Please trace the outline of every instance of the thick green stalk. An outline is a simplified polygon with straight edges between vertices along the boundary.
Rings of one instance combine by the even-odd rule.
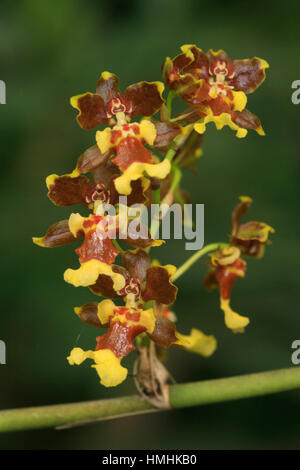
[[[0,411],[0,432],[12,431],[50,427],[79,425],[95,421],[105,420],[156,411],[159,411],[138,395],[113,399],[68,404]],[[181,408],[259,396],[292,390],[300,388],[300,366],[291,368],[227,378],[192,383],[171,385],[169,390],[170,408]]]
[[[136,395],[119,398],[75,403],[26,408],[8,410],[0,411],[0,432],[45,428],[62,426],[76,424],[84,424],[85,422],[110,419],[143,413],[157,410],[141,397]]]
[[[181,408],[246,398],[281,392],[300,388],[300,367],[292,367],[285,369],[256,373],[240,376],[192,383],[182,384],[170,387],[170,402],[173,408]]]

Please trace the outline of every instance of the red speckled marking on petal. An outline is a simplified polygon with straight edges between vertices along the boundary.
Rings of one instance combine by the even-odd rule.
[[[134,338],[139,334],[147,330],[140,325],[131,325],[127,323],[116,322],[111,324],[107,332],[104,335],[96,337],[97,343],[95,350],[110,349],[114,353],[117,358],[121,358],[125,356],[130,352],[135,349],[133,342]]]
[[[121,140],[117,147],[117,152],[116,157],[111,161],[116,165],[124,172],[132,163],[137,162],[148,163],[152,164],[152,152],[146,149],[143,145],[138,139],[132,136],[129,136]]]
[[[94,226],[92,225],[96,225],[105,217],[101,216],[98,216],[94,215],[88,218],[89,219],[84,220],[83,225],[84,228],[88,228]]]
[[[82,263],[88,261],[92,259],[96,259],[107,264],[112,264],[119,253],[114,247],[110,238],[104,236],[99,230],[94,229],[85,234],[85,239],[83,243],[80,247],[75,250],[79,257],[79,262]]]
[[[112,130],[111,132],[111,136],[110,141],[112,145],[115,145],[118,140],[122,137],[122,131],[118,130]]]

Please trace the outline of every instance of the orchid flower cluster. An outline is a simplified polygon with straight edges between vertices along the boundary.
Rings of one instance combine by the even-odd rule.
[[[83,205],[86,216],[73,212],[69,219],[60,221],[51,226],[43,237],[33,239],[34,243],[43,247],[57,247],[83,239],[82,245],[75,249],[80,266],[76,269],[67,269],[64,274],[65,281],[71,285],[87,287],[97,296],[104,298],[75,308],[75,313],[81,321],[106,332],[97,336],[95,348],[87,351],[75,346],[68,357],[69,364],[78,365],[87,359],[92,359],[101,384],[107,387],[116,386],[126,379],[128,371],[121,363],[122,359],[139,345],[154,342],[157,348],[179,347],[209,357],[216,349],[216,338],[193,328],[188,336],[178,332],[175,325],[176,317],[172,309],[178,290],[173,281],[179,276],[174,265],[162,265],[150,255],[152,247],[155,253],[164,242],[148,231],[148,237],[137,237],[130,234],[120,217],[121,206],[120,197],[126,195],[128,208],[136,204],[150,205],[162,201],[184,205],[189,196],[180,186],[180,177],[184,167],[195,171],[195,162],[202,154],[201,146],[207,123],[214,122],[217,130],[229,125],[239,138],[245,137],[250,128],[260,135],[265,135],[259,119],[246,108],[247,94],[251,93],[264,81],[267,62],[258,58],[231,61],[223,50],[205,53],[194,45],[184,45],[178,57],[165,59],[162,70],[164,82],[141,82],[131,85],[122,93],[119,89],[117,76],[107,71],[102,73],[96,85],[96,91],[84,93],[71,98],[71,105],[78,111],[77,120],[82,129],[89,130],[104,126],[96,130],[95,143],[79,157],[76,167],[71,173],[60,176],[53,174],[46,178],[49,199],[57,206]],[[240,224],[241,218],[249,208],[252,199],[243,195],[232,213],[232,232],[228,242],[213,244],[205,286],[209,290],[216,286],[220,294],[220,308],[224,313],[226,326],[234,332],[242,332],[249,322],[248,318],[233,311],[230,306],[230,295],[235,279],[245,275],[246,264],[244,256],[261,257],[273,228],[264,223],[253,221]],[[182,113],[172,116],[172,99],[180,97],[187,106]],[[116,208],[115,216],[108,214],[104,204],[110,204]],[[166,84],[169,90],[166,101],[163,96]]]

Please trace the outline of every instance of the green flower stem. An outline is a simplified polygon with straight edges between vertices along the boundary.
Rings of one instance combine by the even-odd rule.
[[[173,163],[172,166],[172,173],[173,177],[172,182],[170,189],[171,192],[174,192],[178,186],[180,182],[182,175],[182,173],[180,169],[177,165]]]
[[[226,243],[212,243],[214,244],[210,244],[198,251],[187,260],[184,264],[180,266],[172,278],[172,281],[174,281],[180,277],[183,274],[200,258],[207,253],[211,251],[214,251],[218,249],[218,247],[224,248],[229,245]]]
[[[152,199],[154,204],[160,204],[160,188],[153,190],[152,191]]]
[[[167,108],[170,114],[171,117],[172,111],[172,102],[175,96],[174,92],[173,91],[169,91],[167,98],[166,103]]]
[[[171,150],[170,148],[166,154],[166,157],[164,157],[170,161],[172,161],[172,160],[176,153],[176,150],[175,150],[171,148]]]
[[[136,395],[118,398],[86,402],[7,410],[0,411],[0,432],[45,428],[50,427],[68,427],[86,424],[93,422],[159,411],[141,397]],[[300,389],[300,366],[274,371],[263,372],[228,378],[173,385],[169,387],[169,399],[171,408],[182,408],[253,397],[287,391],[296,389]]]
[[[180,182],[182,174],[180,169],[177,165],[173,164],[172,163],[172,168],[171,172],[172,176],[172,181],[170,189],[171,193],[172,192],[176,189]],[[152,238],[155,238],[159,230],[159,227],[161,222],[160,218],[159,220],[154,219],[151,224],[150,231]],[[161,201],[160,196],[160,189],[156,190],[152,190],[152,196],[154,205],[155,204],[160,204]],[[169,150],[166,157],[168,158],[168,154],[172,156],[168,159],[172,159],[176,152],[171,149],[172,150]],[[150,246],[147,250],[148,253],[150,250]]]

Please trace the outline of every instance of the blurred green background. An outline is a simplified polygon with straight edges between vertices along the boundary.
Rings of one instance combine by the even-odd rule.
[[[185,333],[193,325],[217,336],[219,344],[216,354],[207,360],[183,351],[170,351],[168,366],[178,382],[224,377],[291,366],[291,342],[300,337],[300,323],[297,299],[299,290],[298,193],[299,116],[300,107],[291,103],[291,82],[300,78],[299,57],[299,2],[252,2],[248,5],[238,1],[210,2],[195,0],[126,0],[90,1],[68,0],[2,0],[0,8],[0,78],[7,84],[7,104],[0,107],[1,169],[1,297],[0,338],[7,343],[7,365],[0,366],[0,409],[97,399],[134,393],[134,383],[130,378],[117,389],[103,389],[98,384],[98,379],[87,363],[79,367],[69,367],[65,358],[74,345],[89,348],[94,344],[95,330],[81,323],[73,313],[73,307],[95,299],[87,289],[72,287],[64,283],[62,275],[66,267],[76,267],[77,259],[72,246],[48,250],[33,246],[30,237],[42,235],[49,225],[68,216],[70,209],[54,207],[46,197],[45,177],[51,173],[63,174],[73,169],[78,156],[94,142],[94,133],[81,130],[75,120],[75,113],[69,104],[69,96],[93,89],[102,70],[109,70],[120,76],[121,88],[141,80],[159,80],[161,63],[167,55],[175,56],[183,43],[195,43],[203,50],[224,48],[232,59],[259,56],[270,62],[267,80],[248,100],[248,108],[261,118],[267,137],[261,137],[251,131],[245,139],[237,139],[231,130],[216,131],[212,124],[205,135],[204,156],[198,162],[198,176],[186,173],[182,184],[190,191],[193,201],[205,204],[205,243],[224,240],[230,230],[230,212],[240,194],[250,195],[255,201],[248,217],[266,222],[275,227],[276,232],[263,260],[249,260],[246,279],[237,281],[232,296],[232,307],[252,318],[245,335],[234,335],[225,328],[216,293],[207,294],[202,285],[206,269],[202,260],[178,281],[179,293],[174,309],[178,316],[178,328]],[[46,430],[0,435],[0,449],[207,449],[300,448],[300,391],[280,395],[100,423],[87,427],[62,431]],[[180,265],[192,252],[184,252],[183,241],[169,241],[166,247],[156,249],[161,262]]]

